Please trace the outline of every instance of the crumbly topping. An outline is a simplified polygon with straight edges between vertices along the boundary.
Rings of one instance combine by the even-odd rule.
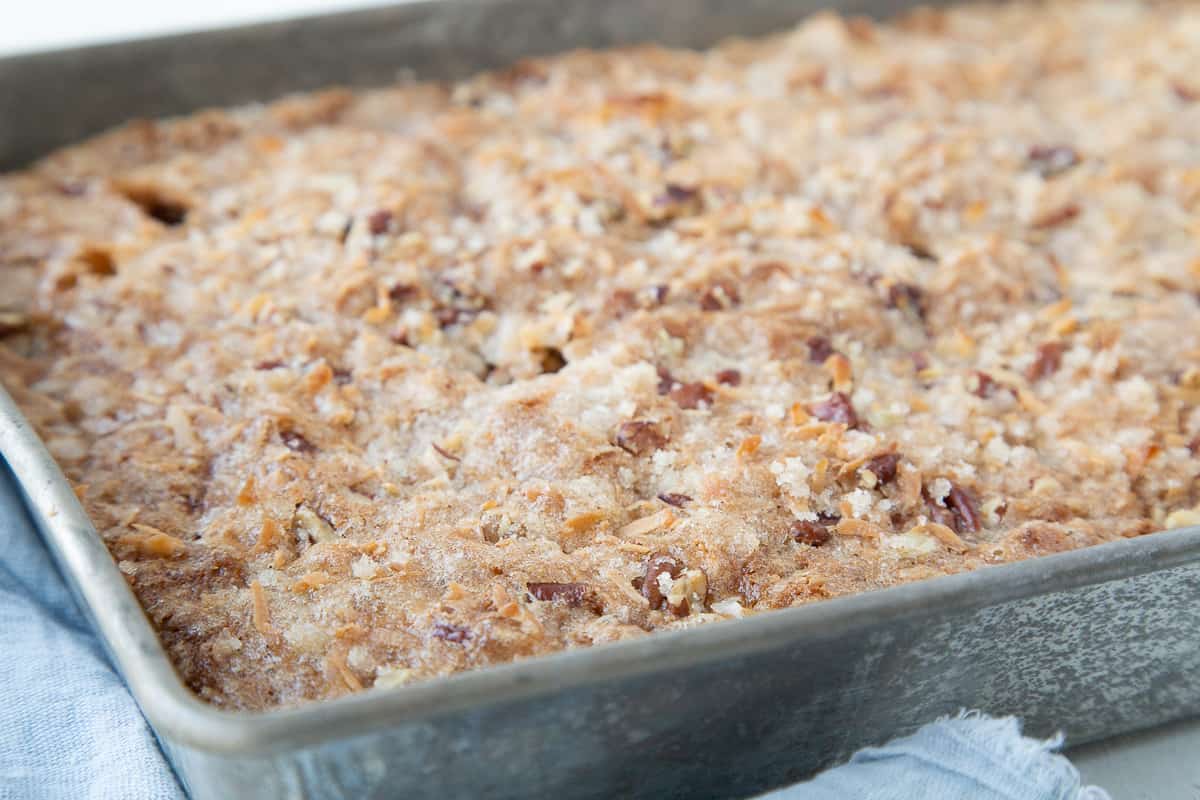
[[[243,709],[289,704],[723,619],[1188,525],[1200,520],[1200,164],[1194,148],[1200,113],[1200,10],[1190,4],[1062,1],[929,9],[886,26],[820,14],[790,33],[695,53],[645,47],[529,61],[457,84],[410,84],[360,93],[333,91],[167,121],[133,123],[0,179],[0,375],[64,469],[187,683],[213,704]]]

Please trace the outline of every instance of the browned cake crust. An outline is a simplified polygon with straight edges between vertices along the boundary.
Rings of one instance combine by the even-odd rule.
[[[790,34],[693,53],[647,48],[537,60],[455,85],[418,84],[362,93],[330,92],[170,121],[134,123],[0,179],[0,375],[62,465],[188,684],[217,705],[261,709],[774,609],[1197,522],[1200,497],[1200,12],[1193,6],[1058,2],[923,12],[890,27],[820,15]]]

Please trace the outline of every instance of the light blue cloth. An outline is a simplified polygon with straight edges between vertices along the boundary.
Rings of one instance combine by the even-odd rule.
[[[0,800],[181,800],[184,796],[131,696],[111,666],[15,497],[7,470],[0,465]]]
[[[1096,787],[1081,787],[1080,775],[1067,759],[1055,752],[1061,744],[1061,736],[1047,742],[1022,737],[1018,721],[1012,718],[996,719],[972,713],[928,724],[914,734],[878,747],[861,750],[845,765],[829,770],[809,782],[763,796],[762,800],[984,800],[1111,800],[1106,792]]]
[[[0,800],[182,800],[182,793],[137,708],[77,608],[17,500],[6,472],[0,467]],[[1068,800],[1105,800],[1108,796],[1099,790],[1080,789],[1079,774],[1064,758],[1053,753],[1053,744],[1021,738],[1016,721],[975,718],[939,721],[906,738],[857,753],[847,765],[826,772],[810,782],[769,795],[774,800]]]

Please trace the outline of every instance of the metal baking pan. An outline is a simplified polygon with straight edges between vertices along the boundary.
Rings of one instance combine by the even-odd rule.
[[[1180,530],[687,630],[540,658],[395,689],[373,691],[296,708],[254,713],[225,712],[202,702],[182,685],[142,611],[60,471],[7,394],[0,390],[0,449],[32,516],[153,728],[182,783],[194,798],[739,797],[795,781],[855,750],[964,707],[1021,716],[1035,736],[1064,727],[1075,744],[1154,725],[1200,711],[1200,528]],[[0,60],[0,166],[15,167],[43,152],[122,120],[250,100],[328,84],[370,85],[386,82],[405,69],[429,77],[452,77],[535,53],[649,40],[692,47],[726,36],[779,30],[824,4],[853,12],[889,12],[908,3],[690,0],[477,0],[438,2]]]

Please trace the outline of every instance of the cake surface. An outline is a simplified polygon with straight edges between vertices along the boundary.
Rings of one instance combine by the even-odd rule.
[[[65,471],[186,681],[201,697],[227,708],[268,708],[775,609],[1200,522],[1200,8],[1184,4],[1056,1],[915,12],[887,26],[821,14],[792,32],[697,53],[646,48],[539,59],[453,85],[411,84],[358,93],[332,91],[161,122],[135,122],[0,180],[0,376]]]

